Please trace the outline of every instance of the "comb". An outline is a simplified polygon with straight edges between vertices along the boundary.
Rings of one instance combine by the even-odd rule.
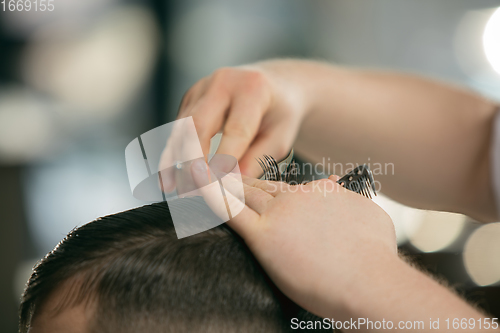
[[[293,185],[304,184],[303,177],[300,177],[300,171],[298,166],[293,159],[293,149],[288,156],[283,160],[278,162],[272,157],[268,155],[264,155],[262,158],[258,158],[257,161],[264,172],[260,180],[279,181]],[[374,179],[371,171],[368,165],[364,164],[355,168],[337,181],[338,184],[347,189],[362,195],[368,198],[372,199],[372,192],[375,196],[376,194]]]

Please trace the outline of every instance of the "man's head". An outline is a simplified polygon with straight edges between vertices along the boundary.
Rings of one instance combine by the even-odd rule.
[[[25,333],[31,328],[30,333],[153,332],[289,332],[291,318],[302,320],[321,320],[299,307],[288,299],[273,285],[240,238],[224,225],[187,238],[177,239],[167,203],[157,203],[98,219],[72,231],[36,266],[25,291],[20,308],[20,330]],[[183,209],[183,199],[176,201],[177,209]],[[204,216],[196,216],[202,221]]]

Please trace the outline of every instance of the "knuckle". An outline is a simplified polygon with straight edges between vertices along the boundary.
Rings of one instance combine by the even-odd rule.
[[[225,81],[231,76],[232,76],[235,70],[234,68],[228,67],[223,67],[214,71],[213,75],[212,75],[214,79],[216,82]]]
[[[240,91],[246,93],[250,93],[257,94],[265,92],[267,87],[269,86],[269,81],[265,74],[260,71],[253,69],[245,69],[229,67],[223,67],[214,71],[211,82],[212,90],[220,92],[229,91]]]
[[[246,139],[251,139],[253,134],[251,128],[245,124],[240,122],[233,122],[227,126],[226,133],[229,136],[234,137],[238,137]]]
[[[211,96],[217,96],[218,98],[222,98],[227,95],[229,95],[234,85],[231,81],[232,81],[234,77],[235,69],[230,67],[223,67],[215,70],[211,77],[209,86],[208,91]]]
[[[229,67],[223,67],[214,71],[213,76],[214,82],[219,83],[226,83],[231,80],[236,79],[244,88],[249,89],[262,88],[268,84],[268,80],[265,74],[260,71],[253,69],[245,69]]]
[[[246,89],[254,91],[256,90],[260,90],[266,87],[268,83],[267,78],[262,72],[254,70],[249,70],[245,73],[244,88]]]

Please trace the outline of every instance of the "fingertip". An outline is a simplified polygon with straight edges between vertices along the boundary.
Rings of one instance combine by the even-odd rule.
[[[241,163],[239,163],[240,171],[241,174],[246,177],[254,177],[258,176],[255,174],[255,172],[251,166]]]
[[[172,170],[168,169],[162,169],[160,168],[159,174],[158,185],[161,191],[165,193],[167,193],[172,192],[175,188],[175,181],[174,176]]]
[[[256,157],[249,156],[249,154],[245,154],[242,158],[239,163],[241,173],[247,177],[256,178],[262,175],[263,174],[263,170],[262,169],[259,165],[257,161]]]
[[[328,179],[336,182],[337,181],[341,178],[340,177],[336,175],[330,175],[328,178]]]
[[[207,185],[210,183],[208,177],[208,172],[207,165],[205,161],[201,159],[199,159],[194,161],[191,165],[191,170],[193,178],[198,187],[202,187]]]
[[[175,183],[171,182],[170,182],[167,180],[162,178],[160,185],[161,191],[165,193],[169,193],[173,191],[174,191],[175,187]]]

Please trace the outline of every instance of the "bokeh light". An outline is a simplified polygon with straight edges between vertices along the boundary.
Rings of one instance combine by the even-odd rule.
[[[411,244],[423,252],[434,252],[443,250],[450,246],[459,238],[466,224],[466,219],[465,215],[444,212],[430,211],[425,211],[419,226],[415,232],[410,237]]]
[[[486,57],[493,68],[496,72],[500,74],[500,8],[498,8],[491,16],[486,25],[483,36],[483,44],[484,50]]]
[[[379,194],[372,199],[376,203],[388,213],[394,224],[398,245],[405,244],[419,228],[422,221],[422,218],[425,212],[421,210],[411,208],[395,201],[381,194]]]
[[[56,133],[53,119],[48,116],[47,105],[35,94],[28,90],[21,87],[14,86],[0,90],[0,163],[5,164],[12,164],[32,161],[34,159],[46,157],[49,152],[55,148],[54,138]]]
[[[465,215],[442,212],[421,210],[409,207],[399,203],[381,194],[372,199],[387,212],[394,223],[398,245],[402,245],[408,242],[422,252],[435,252],[444,250],[450,247],[460,236],[466,224],[466,219]]]
[[[500,253],[500,223],[493,223],[481,227],[474,232],[469,238],[464,248],[463,258],[466,269],[472,280],[478,285],[483,286],[494,284],[500,281],[500,267],[499,263]]]
[[[39,30],[33,38],[33,43],[26,49],[24,67],[24,77],[27,82],[39,90],[45,92],[59,100],[64,105],[59,109],[65,112],[63,116],[68,117],[94,119],[98,121],[114,116],[125,109],[140,90],[147,80],[153,67],[158,47],[158,29],[152,13],[147,9],[137,6],[119,7],[100,18],[96,24],[75,36],[54,26]]]

